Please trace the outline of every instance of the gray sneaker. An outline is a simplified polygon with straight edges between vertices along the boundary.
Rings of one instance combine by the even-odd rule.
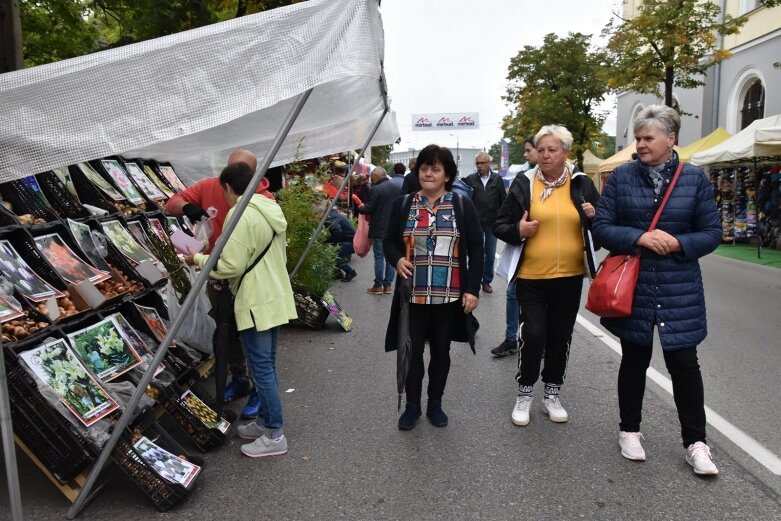
[[[242,445],[241,452],[246,456],[254,458],[259,457],[274,456],[286,454],[288,451],[287,441],[284,435],[272,440],[263,435],[251,443]]]
[[[254,440],[264,435],[268,436],[270,434],[268,430],[261,426],[256,422],[253,421],[245,425],[239,426],[237,430],[239,437],[245,439]]]

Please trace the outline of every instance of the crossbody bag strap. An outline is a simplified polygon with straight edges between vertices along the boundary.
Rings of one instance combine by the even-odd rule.
[[[246,275],[260,262],[267,252],[271,246],[277,234],[276,231],[273,231],[271,240],[265,248],[259,255],[245,271],[241,276],[237,285],[235,294],[237,295],[243,281]]]
[[[656,226],[660,218],[662,212],[679,177],[683,167],[683,161],[679,161],[679,163],[670,185],[667,189],[660,205],[656,212],[654,217],[649,227],[648,232],[652,231]]]

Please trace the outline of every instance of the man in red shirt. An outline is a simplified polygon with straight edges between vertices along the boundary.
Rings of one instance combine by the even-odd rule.
[[[228,402],[250,394],[249,400],[241,412],[242,418],[249,419],[257,417],[259,406],[259,397],[253,390],[252,380],[248,378],[246,361],[236,326],[233,310],[233,300],[227,282],[210,279],[207,285],[207,292],[212,308],[212,315],[217,318],[217,327],[214,340],[216,344],[220,332],[224,335],[222,348],[214,351],[225,353],[232,377],[225,390],[224,401]],[[218,177],[203,179],[170,199],[165,208],[170,215],[186,215],[193,224],[208,216],[206,209],[213,207],[217,212],[213,220],[213,230],[209,240],[208,252],[212,250],[221,233],[229,207]],[[253,153],[244,149],[237,149],[229,155],[227,165],[246,163],[254,173],[257,167],[257,159]],[[256,192],[272,199],[275,197],[268,191],[269,182],[263,178]]]

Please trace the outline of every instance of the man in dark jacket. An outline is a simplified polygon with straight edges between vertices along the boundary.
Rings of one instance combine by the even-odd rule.
[[[371,215],[368,235],[372,242],[375,264],[374,268],[375,272],[374,286],[367,289],[368,293],[377,295],[393,293],[391,287],[395,274],[395,267],[386,261],[384,255],[383,244],[391,208],[393,201],[401,196],[401,188],[390,181],[384,168],[376,167],[371,174],[372,188],[367,202],[358,209],[359,213]]]
[[[484,258],[482,280],[482,288],[484,292],[489,293],[493,291],[491,285],[494,275],[494,260],[496,252],[496,237],[493,232],[493,226],[496,221],[498,213],[506,197],[506,192],[501,177],[490,170],[491,158],[486,152],[481,152],[476,155],[475,160],[477,171],[466,178],[465,183],[473,188],[472,199],[477,209],[484,236]]]

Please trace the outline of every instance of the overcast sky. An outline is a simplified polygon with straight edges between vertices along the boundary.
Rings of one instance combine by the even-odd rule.
[[[421,148],[431,142],[455,148],[457,143],[452,131],[411,131],[411,114],[437,112],[480,112],[480,130],[458,130],[458,144],[462,147],[483,148],[498,141],[502,137],[501,120],[510,111],[501,98],[506,92],[508,67],[511,58],[525,45],[540,46],[546,33],[554,33],[563,38],[571,31],[595,35],[592,41],[603,42],[599,34],[610,18],[612,11],[619,9],[620,0],[385,0],[380,4],[385,34],[385,69],[392,107],[396,114],[402,141],[395,149]],[[611,114],[604,128],[610,134],[615,134],[615,117]],[[614,101],[612,97],[606,108],[613,110]]]

